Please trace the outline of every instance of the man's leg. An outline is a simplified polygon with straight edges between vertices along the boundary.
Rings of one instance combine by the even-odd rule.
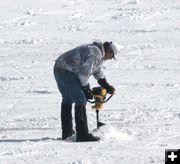
[[[61,122],[62,134],[62,138],[63,140],[69,137],[76,132],[73,130],[72,117],[72,105],[73,101],[71,96],[69,92],[67,84],[69,83],[68,80],[69,79],[68,77],[69,75],[62,72],[59,69],[55,68],[54,69],[54,74],[58,87],[59,90],[62,95],[61,112]]]
[[[88,124],[86,112],[86,108],[87,100],[82,89],[81,85],[79,81],[77,81],[77,83],[76,87],[77,87],[76,91],[76,95],[74,96],[75,106],[75,114],[76,130],[76,141],[81,142],[96,141],[100,140],[100,138],[92,135],[91,133],[90,135],[88,128]]]
[[[62,103],[61,106],[61,120],[62,134],[62,138],[63,140],[73,135],[76,132],[73,130],[72,119],[72,104],[66,104]]]
[[[75,108],[75,115],[76,129],[76,133],[77,133],[76,137],[76,141],[81,142],[96,141],[100,140],[100,138],[92,135],[92,134],[89,133],[88,128],[87,118],[86,111],[86,106],[84,105],[76,105]]]

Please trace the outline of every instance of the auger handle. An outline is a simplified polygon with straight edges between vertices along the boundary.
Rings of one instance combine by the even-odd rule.
[[[107,102],[111,99],[114,94],[112,94],[105,100],[101,101],[102,103],[106,103]],[[88,102],[92,104],[96,102],[97,101],[93,101],[87,100]]]

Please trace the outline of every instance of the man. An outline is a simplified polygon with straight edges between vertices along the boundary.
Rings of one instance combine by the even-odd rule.
[[[111,42],[103,42],[105,43],[98,42],[94,42],[91,44],[83,45],[75,48],[61,55],[56,61],[54,68],[54,74],[59,90],[62,95],[61,112],[62,138],[63,140],[69,137],[75,133],[72,127],[72,104],[75,103],[75,112],[76,134],[76,141],[80,142],[89,141],[98,141],[100,138],[92,135],[88,130],[87,118],[86,113],[86,104],[88,99],[93,99],[93,95],[88,82],[89,76],[93,75],[100,85],[102,87],[106,89],[108,93],[112,94],[115,90],[113,86],[109,85],[101,69],[102,64],[104,60],[109,60],[116,57],[117,50],[116,46]]]

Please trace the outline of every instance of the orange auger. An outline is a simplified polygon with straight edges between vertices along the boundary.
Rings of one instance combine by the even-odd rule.
[[[99,110],[103,108],[103,104],[110,100],[111,98],[114,94],[114,93],[112,94],[107,98],[106,99],[107,93],[106,89],[99,87],[95,87],[92,89],[94,101],[89,101],[88,99],[88,102],[93,104],[93,103],[95,104],[91,107],[94,109],[96,109],[97,126],[97,129],[102,126],[106,124],[101,122],[99,120]]]

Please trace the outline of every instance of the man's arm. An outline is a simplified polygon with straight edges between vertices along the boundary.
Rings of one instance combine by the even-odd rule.
[[[105,78],[105,77],[102,71],[100,65],[95,72],[93,74],[94,78],[97,80]]]
[[[89,77],[93,74],[93,70],[95,59],[94,55],[93,54],[91,55],[92,54],[88,55],[88,56],[85,62],[83,63],[82,64],[82,65],[79,71],[79,78],[82,86],[86,86],[88,85],[88,81]]]

